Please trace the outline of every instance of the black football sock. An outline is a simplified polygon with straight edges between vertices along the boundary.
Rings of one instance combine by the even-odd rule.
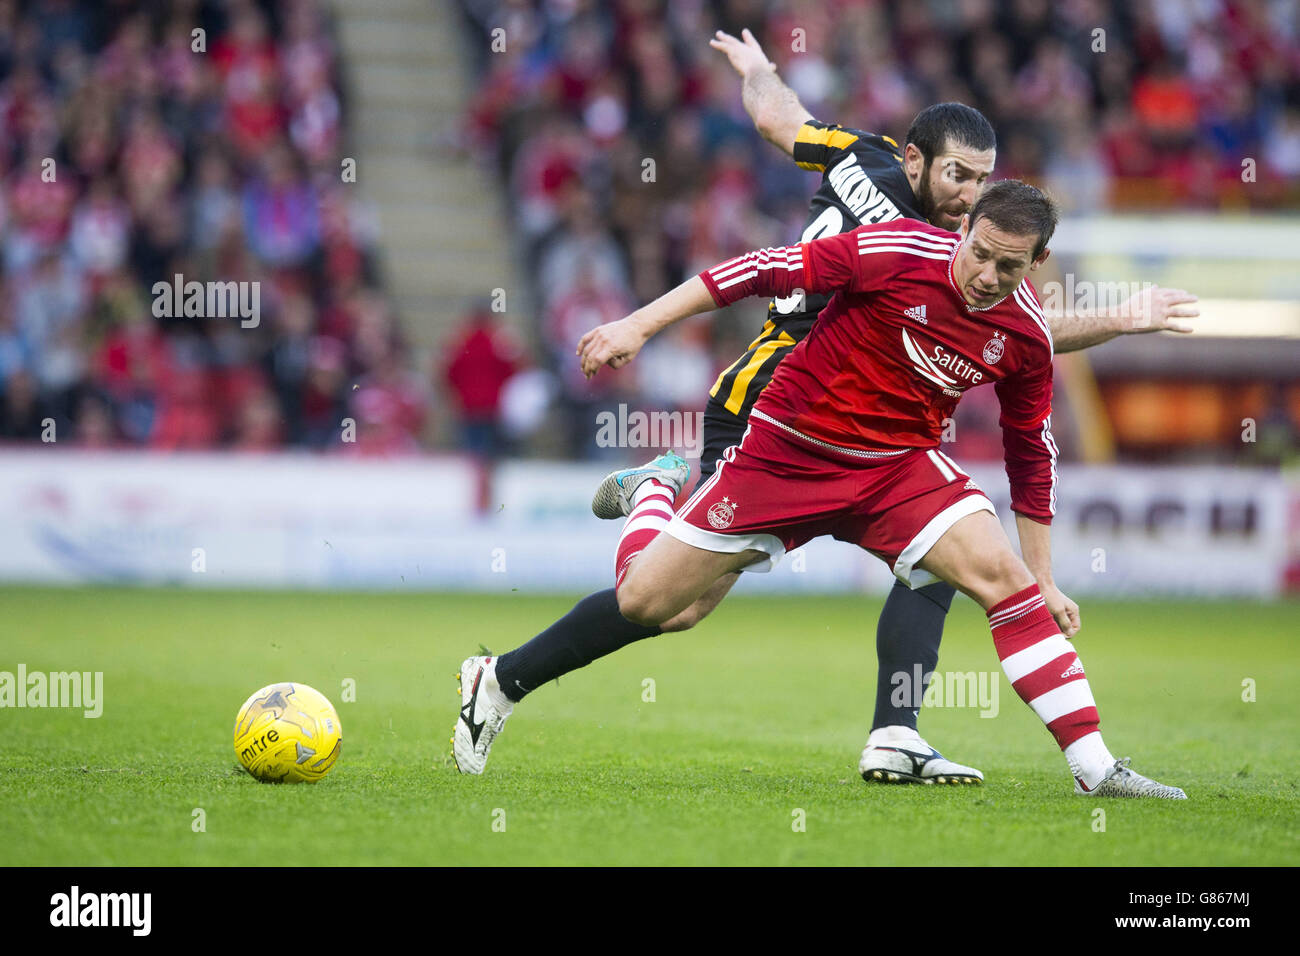
[[[498,683],[506,696],[515,701],[549,681],[584,666],[633,642],[662,634],[661,628],[634,624],[620,614],[614,588],[591,594],[578,602],[570,612],[524,645],[499,657],[496,668]]]
[[[937,664],[944,622],[956,590],[942,581],[913,590],[898,580],[889,594],[879,620],[877,632],[878,680],[876,703],[872,729],[890,725],[906,726],[915,730],[923,693]]]

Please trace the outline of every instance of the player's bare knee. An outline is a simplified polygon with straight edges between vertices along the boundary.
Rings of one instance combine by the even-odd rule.
[[[643,589],[638,588],[632,579],[628,579],[616,592],[620,615],[634,624],[649,627],[661,626],[664,619],[662,604],[655,595]]]
[[[994,602],[1001,600],[1034,584],[1034,579],[1021,559],[1009,549],[1005,549],[991,557],[987,563],[988,576],[985,583],[990,596]]]
[[[975,555],[966,563],[960,576],[960,583],[967,592],[987,606],[997,602],[1033,583],[1033,579],[1022,561],[1009,549],[1001,549],[991,553]]]
[[[632,587],[626,583],[617,589],[616,595],[619,612],[624,618],[633,623],[644,625],[643,617],[648,608],[644,597],[636,592]]]

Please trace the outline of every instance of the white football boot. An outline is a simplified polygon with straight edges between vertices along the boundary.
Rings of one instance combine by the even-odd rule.
[[[679,494],[691,474],[689,464],[681,457],[671,451],[657,457],[646,465],[611,472],[601,483],[592,499],[592,511],[598,517],[604,519],[615,519],[627,516],[632,509],[634,493],[643,482],[652,479],[669,485]]]
[[[973,785],[983,784],[982,771],[947,760],[913,729],[901,726],[890,726],[876,729],[872,732],[860,758],[859,769],[865,782]]]
[[[1104,779],[1092,789],[1086,789],[1076,775],[1074,790],[1077,795],[1088,796],[1130,798],[1153,798],[1178,800],[1187,799],[1185,792],[1180,788],[1161,784],[1143,776],[1127,768],[1131,758],[1124,758],[1116,761]]]
[[[496,657],[474,656],[465,660],[457,677],[462,704],[452,740],[454,760],[460,773],[482,774],[494,738],[500,733],[515,704],[500,690],[496,676]]]

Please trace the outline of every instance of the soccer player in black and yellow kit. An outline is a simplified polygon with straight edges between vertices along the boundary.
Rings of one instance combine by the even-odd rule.
[[[744,104],[760,133],[804,169],[823,173],[800,242],[847,232],[865,224],[912,217],[955,232],[994,169],[995,133],[980,112],[953,102],[924,109],[912,123],[902,147],[889,137],[816,121],[785,84],[747,29],[740,40],[720,31],[710,45],[726,54],[742,78]],[[463,709],[454,737],[456,760],[462,772],[481,773],[491,742],[518,700],[545,682],[634,641],[695,626],[724,598],[739,576],[732,573],[689,609],[656,629],[633,624],[620,615],[613,588],[583,598],[570,613],[523,646],[498,658],[472,657],[461,667]],[[931,674],[936,665],[944,620],[955,592],[948,584],[938,582],[913,589],[899,581],[889,595],[877,629],[878,683],[873,727],[858,767],[867,781],[979,783],[981,771],[942,758],[918,733],[919,693],[896,696],[899,675]],[[718,376],[706,405],[700,482],[708,480],[726,449],[741,442],[752,406],[779,364],[806,335],[827,300],[822,296],[798,294],[769,302],[766,322],[746,352]],[[1196,315],[1187,292],[1157,288],[1148,290],[1109,313],[1048,317],[1057,353],[1097,345],[1121,333],[1158,330],[1191,331],[1182,319]],[[604,365],[619,369],[661,328],[644,327],[636,314],[588,332],[577,349],[588,376]],[[619,517],[619,499],[625,513],[637,483],[651,477],[677,488],[687,479],[683,462],[673,469],[675,456],[664,456],[647,466],[613,473],[602,487],[605,509],[592,505],[602,517]]]

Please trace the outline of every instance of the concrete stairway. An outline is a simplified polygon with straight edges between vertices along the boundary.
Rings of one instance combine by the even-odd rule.
[[[467,298],[507,289],[508,320],[520,321],[527,300],[521,276],[512,259],[500,188],[491,171],[434,148],[435,133],[458,129],[473,84],[460,14],[452,0],[333,0],[350,99],[351,151],[357,161],[357,188],[378,214],[383,268],[394,303],[413,344],[427,348],[438,344],[449,324],[462,315]]]

